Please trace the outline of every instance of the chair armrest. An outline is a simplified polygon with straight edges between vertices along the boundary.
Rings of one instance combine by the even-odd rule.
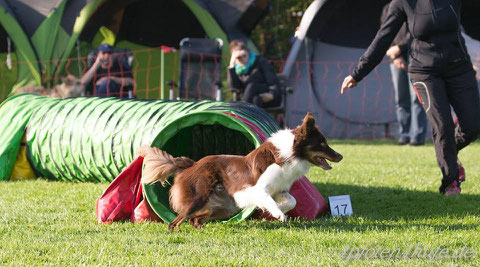
[[[171,87],[177,87],[177,83],[176,85],[175,81],[171,80],[168,80],[167,82],[167,86],[168,85]]]

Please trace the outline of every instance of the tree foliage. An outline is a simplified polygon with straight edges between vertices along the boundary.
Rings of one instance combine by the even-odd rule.
[[[275,61],[280,61],[285,59],[293,42],[295,31],[299,25],[302,17],[306,9],[314,0],[272,0],[269,12],[257,26],[253,31],[251,37],[252,39],[259,49],[261,53],[269,59]]]

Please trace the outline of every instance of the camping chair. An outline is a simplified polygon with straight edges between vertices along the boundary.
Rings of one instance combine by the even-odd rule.
[[[221,101],[221,73],[222,69],[221,60],[223,41],[218,38],[214,39],[200,38],[183,38],[180,43],[180,66],[179,89],[178,96],[182,99],[209,99]],[[174,83],[170,82],[171,86],[171,92]]]
[[[126,73],[132,73],[133,55],[129,49],[118,48],[114,48],[113,53],[113,60],[112,58],[113,64],[112,69],[118,68],[120,70],[122,78]],[[87,57],[87,70],[91,68],[95,61],[98,53],[98,50],[95,49],[90,52]],[[133,86],[124,86],[120,92],[128,92],[128,98],[133,98]],[[89,91],[90,95],[94,93],[93,88],[90,92]],[[84,92],[84,94],[88,92]]]
[[[279,80],[279,87],[281,100],[280,101],[280,105],[275,107],[267,107],[263,109],[270,114],[276,119],[279,126],[283,128],[287,119],[286,107],[287,103],[287,95],[293,93],[293,88],[287,84],[287,80],[285,76],[281,74],[277,74],[277,76]]]

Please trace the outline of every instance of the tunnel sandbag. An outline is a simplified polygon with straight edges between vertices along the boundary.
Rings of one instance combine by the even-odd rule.
[[[20,148],[18,152],[16,161],[11,172],[9,180],[31,179],[32,179],[36,178],[35,174],[27,158],[26,149],[25,134],[22,138],[22,142],[20,144]]]

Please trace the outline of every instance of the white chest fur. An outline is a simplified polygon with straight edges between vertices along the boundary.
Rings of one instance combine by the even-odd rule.
[[[260,177],[255,187],[262,188],[271,195],[281,192],[287,191],[288,192],[293,182],[308,172],[311,165],[308,161],[295,159],[281,166],[277,164],[273,164],[269,166],[266,170]]]
[[[267,140],[270,142],[277,148],[280,157],[286,160],[284,164],[281,166],[274,164],[268,167],[264,174],[263,173],[258,182],[262,186],[272,195],[276,193],[289,190],[293,182],[307,173],[311,165],[308,161],[300,159],[294,157],[293,146],[295,137],[291,130],[285,129],[274,134]]]

